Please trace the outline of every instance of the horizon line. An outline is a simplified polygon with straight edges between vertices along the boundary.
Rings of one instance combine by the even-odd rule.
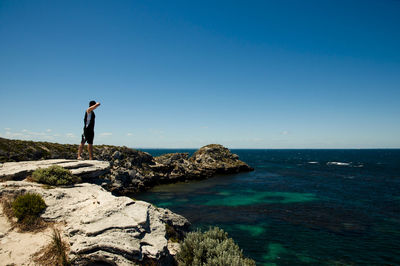
[[[400,149],[400,147],[365,147],[351,148],[347,147],[347,148],[342,147],[326,148],[327,147],[309,148],[305,147],[299,148],[281,147],[283,148],[269,147],[259,147],[261,148],[256,147],[250,148],[252,147],[243,147],[239,148],[235,147],[230,147],[220,144],[218,144],[230,149],[241,150],[375,150],[380,149],[393,150]],[[165,149],[163,150],[172,149],[179,149],[196,150],[208,145],[213,144],[217,144],[219,143],[211,143],[198,147],[130,147],[126,145],[120,145],[100,143],[98,144],[93,144],[93,146],[99,145],[119,146],[123,146],[134,149]],[[55,143],[63,145],[79,145],[79,143],[74,144],[68,143],[62,143],[43,140],[35,140],[19,139],[15,139],[5,138],[4,136],[0,136],[0,138],[11,140],[27,141],[40,142],[44,142]]]

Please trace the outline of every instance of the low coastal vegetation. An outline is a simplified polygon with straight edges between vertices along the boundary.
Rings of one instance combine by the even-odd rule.
[[[32,175],[31,179],[36,182],[53,186],[67,185],[71,185],[80,182],[81,180],[79,177],[72,175],[72,173],[68,170],[62,167],[57,165],[54,165],[47,168],[40,168],[36,170],[32,173]]]
[[[218,227],[214,227],[205,232],[197,231],[188,233],[181,245],[181,249],[176,258],[179,265],[191,265],[195,266],[200,265],[241,266],[251,266],[256,264],[253,260],[244,257],[239,247],[233,240],[234,239],[228,237],[228,234]]]
[[[12,204],[12,206],[14,213],[14,214],[16,218],[17,216],[18,222],[22,222],[31,220],[40,216],[41,213],[45,210],[47,206],[42,198],[39,194],[31,193],[27,193],[17,197]]]
[[[18,161],[25,161],[45,159],[64,158],[74,158],[76,156],[78,149],[78,145],[64,144],[53,143],[47,142],[41,142],[21,140],[13,140],[2,138],[0,138],[0,163]],[[70,157],[73,155],[74,157]]]
[[[16,196],[2,197],[1,201],[4,213],[12,224],[17,227],[23,231],[34,231],[43,229],[46,227],[46,223],[40,218],[40,214],[45,210],[47,206],[44,201],[40,194],[33,193],[27,193]]]

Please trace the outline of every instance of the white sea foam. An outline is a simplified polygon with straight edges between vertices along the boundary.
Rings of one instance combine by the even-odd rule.
[[[328,162],[327,165],[331,165],[344,166],[348,166],[352,163],[338,162]]]
[[[311,161],[307,163],[311,164],[318,164],[320,162],[313,161]]]

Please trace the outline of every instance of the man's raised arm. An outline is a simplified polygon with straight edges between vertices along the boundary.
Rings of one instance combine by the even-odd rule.
[[[87,113],[91,112],[92,111],[98,107],[99,105],[100,107],[100,103],[98,101],[96,104],[92,106],[87,109]]]

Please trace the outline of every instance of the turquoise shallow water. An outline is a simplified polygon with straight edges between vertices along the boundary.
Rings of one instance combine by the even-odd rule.
[[[205,229],[212,225],[217,225],[229,233],[244,251],[245,255],[255,259],[258,265],[400,265],[400,150],[232,150],[244,161],[255,168],[254,172],[220,176],[205,180],[193,182],[159,186],[148,192],[134,195],[135,198],[151,202],[160,207],[165,207],[188,218],[194,226]],[[179,150],[145,150],[156,155]],[[184,152],[194,152],[189,149]]]

